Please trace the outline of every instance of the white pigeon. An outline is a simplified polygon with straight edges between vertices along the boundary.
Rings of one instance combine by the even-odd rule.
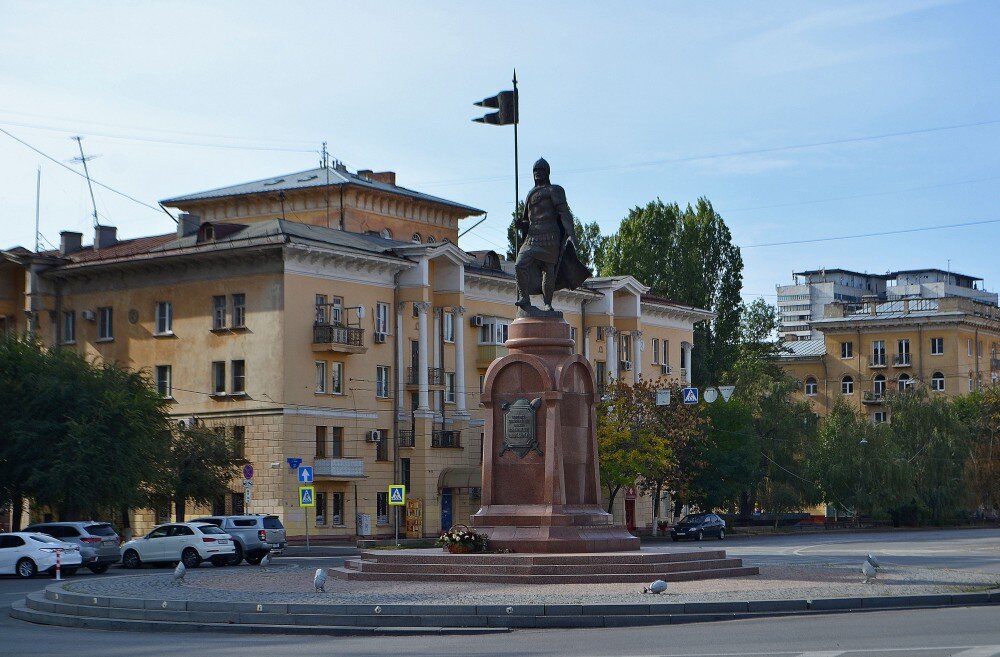
[[[867,560],[862,563],[861,570],[862,573],[865,577],[865,583],[869,583],[877,577],[877,569]]]
[[[186,568],[183,562],[178,562],[173,574],[175,580],[183,583],[186,573]]]
[[[880,564],[874,555],[870,553],[866,557],[867,562],[877,569],[881,568]]]
[[[324,586],[328,578],[328,575],[325,569],[319,567],[316,571],[314,579],[314,586],[316,592],[325,592]]]
[[[647,587],[643,587],[643,593],[659,594],[663,592],[667,589],[667,583],[662,580],[656,580]]]
[[[270,565],[271,559],[270,553],[266,554],[261,560],[259,564],[262,568],[266,568]]]

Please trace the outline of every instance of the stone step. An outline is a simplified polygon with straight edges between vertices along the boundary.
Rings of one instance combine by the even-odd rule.
[[[412,562],[405,563],[406,571],[430,574],[459,574],[530,575],[609,575],[626,574],[643,575],[654,580],[656,575],[674,572],[713,570],[719,568],[737,568],[742,566],[742,560],[737,558],[724,559],[680,561],[664,563],[618,564],[605,563],[597,564],[538,564],[492,565],[454,562],[450,563],[434,563]],[[350,559],[345,561],[344,567],[351,570],[376,573],[383,572],[401,572],[404,562],[387,562],[358,559]]]
[[[518,565],[526,563],[541,565],[572,563],[601,564],[630,564],[667,563],[719,559],[726,558],[725,550],[708,549],[679,552],[634,552],[579,554],[451,554],[442,550],[363,550],[360,556],[363,560],[384,563],[408,563],[418,558],[421,563],[436,563],[451,564],[456,562],[481,565]]]
[[[331,575],[340,579],[366,581],[423,581],[497,583],[552,584],[599,583],[649,583],[653,578],[671,582],[759,575],[759,568],[739,566],[723,568],[661,573],[654,575],[639,573],[606,574],[590,572],[582,574],[556,575],[521,575],[478,573],[431,573],[400,570],[381,572],[361,571],[342,567],[328,569]]]

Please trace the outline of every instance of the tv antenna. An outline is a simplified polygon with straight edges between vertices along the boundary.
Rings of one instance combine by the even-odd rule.
[[[98,214],[96,206],[96,202],[87,164],[88,161],[99,156],[86,156],[83,149],[81,135],[72,137],[78,144],[80,152],[80,157],[71,159],[72,163],[82,163],[84,170],[92,203],[94,229],[99,226]]]

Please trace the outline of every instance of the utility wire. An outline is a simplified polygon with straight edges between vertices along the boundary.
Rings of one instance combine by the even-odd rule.
[[[829,237],[756,244],[739,246],[740,249],[760,248],[778,246],[782,246],[845,240],[919,232],[1000,223],[1000,219],[988,219],[990,220],[973,221],[950,224],[884,231]]]

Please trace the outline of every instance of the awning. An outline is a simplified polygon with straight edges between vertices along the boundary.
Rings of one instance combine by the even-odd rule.
[[[443,469],[439,476],[438,483],[438,490],[446,488],[482,488],[481,468],[475,467],[450,467]]]

